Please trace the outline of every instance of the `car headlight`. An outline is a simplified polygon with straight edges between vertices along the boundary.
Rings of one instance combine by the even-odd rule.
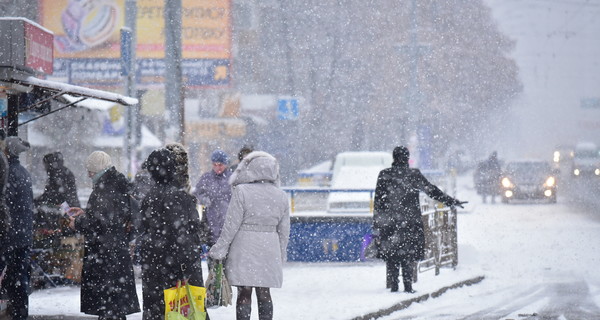
[[[549,187],[553,187],[555,185],[556,181],[554,177],[553,176],[549,176],[551,177],[548,177],[545,183],[546,186]]]
[[[501,180],[502,187],[503,186],[505,188],[509,188],[513,187],[513,185],[511,181],[506,177]]]

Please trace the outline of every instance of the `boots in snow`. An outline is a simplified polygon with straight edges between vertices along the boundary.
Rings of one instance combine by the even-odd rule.
[[[236,307],[236,320],[250,320],[251,312],[251,304],[237,304]]]

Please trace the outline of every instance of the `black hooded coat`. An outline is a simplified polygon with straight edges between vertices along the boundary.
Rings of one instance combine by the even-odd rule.
[[[48,179],[43,193],[35,200],[36,205],[45,204],[52,206],[59,206],[61,203],[66,202],[72,207],[79,207],[80,204],[77,193],[76,181],[74,175],[64,164],[63,155],[59,152],[54,152],[44,156],[43,161],[48,175]]]
[[[81,312],[100,316],[125,315],[140,311],[135,284],[132,260],[129,251],[129,230],[132,218],[129,195],[131,186],[127,179],[112,166],[94,184],[84,215],[77,217],[75,224],[76,230],[83,233],[85,241],[81,288]]]
[[[153,151],[147,160],[148,170],[156,183],[152,187],[144,199],[141,206],[142,218],[141,256],[142,272],[143,298],[144,319],[163,319],[165,309],[163,295],[163,290],[175,286],[178,280],[188,280],[189,284],[196,286],[203,286],[203,279],[201,265],[201,245],[199,233],[200,217],[196,207],[196,198],[182,189],[175,178],[176,164],[173,153],[165,149]]]
[[[425,242],[425,237],[419,198],[419,192],[423,192],[430,197],[447,205],[457,204],[457,200],[447,195],[437,187],[429,182],[417,168],[409,168],[408,161],[408,149],[400,153],[397,147],[394,151],[394,160],[392,167],[382,170],[379,174],[375,191],[374,208],[374,218],[373,229],[379,232],[380,241],[379,255],[385,260],[404,259],[408,261],[419,261],[424,258]]]

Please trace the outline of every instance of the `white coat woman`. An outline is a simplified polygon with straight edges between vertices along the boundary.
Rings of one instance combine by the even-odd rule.
[[[232,185],[232,195],[221,234],[216,243],[209,252],[209,256],[216,260],[225,260],[225,273],[231,285],[238,287],[238,295],[236,303],[236,320],[250,319],[252,288],[255,288],[258,304],[259,320],[273,319],[273,306],[270,294],[270,288],[278,288],[282,286],[283,274],[282,267],[287,258],[286,251],[289,238],[290,226],[288,197],[279,187],[279,165],[277,159],[265,152],[256,151],[249,154],[243,159],[229,180]]]

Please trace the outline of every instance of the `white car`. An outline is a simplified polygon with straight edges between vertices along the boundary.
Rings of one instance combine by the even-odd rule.
[[[331,186],[331,191],[328,197],[327,206],[327,211],[333,213],[349,213],[362,212],[366,213],[371,212],[372,208],[374,193],[379,172],[383,169],[391,166],[393,160],[391,154],[387,152],[345,152],[337,155],[334,164]]]

